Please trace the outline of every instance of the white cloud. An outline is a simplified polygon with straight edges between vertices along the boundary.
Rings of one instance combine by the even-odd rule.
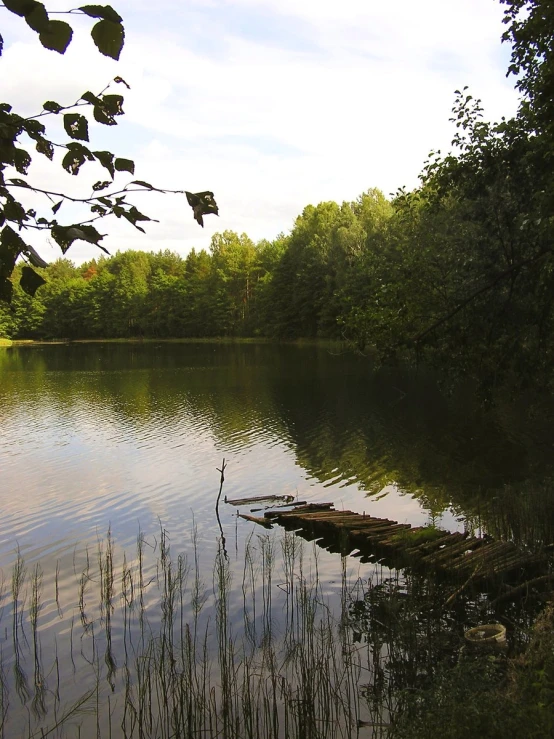
[[[305,205],[325,199],[351,199],[373,185],[388,193],[403,185],[412,187],[430,148],[448,149],[453,131],[448,121],[454,89],[469,83],[472,92],[483,99],[487,115],[494,119],[514,113],[517,97],[505,76],[506,52],[500,44],[502,8],[498,3],[479,0],[397,0],[385,3],[372,0],[221,0],[151,4],[127,1],[113,4],[124,18],[127,30],[126,45],[119,65],[98,55],[89,39],[87,21],[64,58],[41,49],[33,34],[13,18],[4,34],[8,48],[1,62],[5,99],[15,102],[27,114],[37,110],[47,97],[66,104],[87,89],[97,90],[117,73],[133,86],[126,95],[126,114],[117,128],[90,127],[94,148],[106,148],[137,161],[136,177],[170,189],[213,189],[221,209],[221,218],[207,217],[205,230],[199,230],[183,197],[141,198],[145,211],[162,222],[149,225],[146,238],[126,224],[106,225],[111,248],[170,248],[185,254],[192,246],[207,247],[215,230],[233,229],[257,239],[288,230]],[[41,162],[36,176],[51,186],[88,188],[99,173],[72,179]],[[96,254],[90,246],[74,246],[69,254],[77,261]]]

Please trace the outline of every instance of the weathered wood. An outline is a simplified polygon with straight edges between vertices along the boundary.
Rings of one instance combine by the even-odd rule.
[[[467,539],[461,541],[457,540],[450,546],[445,546],[445,548],[421,558],[423,562],[431,562],[435,564],[446,562],[449,560],[455,560],[460,557],[460,555],[467,559],[477,549],[478,545],[474,543],[473,547],[468,543]],[[471,554],[466,554],[464,553],[471,549]]]
[[[384,535],[391,535],[394,533],[398,533],[403,530],[409,530],[410,526],[407,524],[400,524],[393,522],[389,522],[370,527],[365,527],[362,525],[357,524],[349,530],[353,532],[355,531],[369,538],[373,538],[376,536],[382,537]]]
[[[370,542],[380,543],[385,541],[393,534],[411,527],[407,524],[395,524],[397,525],[367,530],[368,529],[350,529],[349,532],[351,536]]]
[[[248,505],[266,501],[270,502],[285,501],[292,503],[294,500],[294,496],[290,495],[261,495],[263,496],[244,497],[246,498],[232,499],[224,498],[225,503],[237,506],[242,505]]]
[[[502,602],[514,599],[525,593],[529,593],[530,588],[549,583],[554,580],[554,574],[549,574],[537,577],[536,577],[526,581],[502,594],[492,601],[492,606]]]
[[[284,503],[277,505],[272,505],[271,511],[272,509],[278,512],[277,509],[287,508],[287,509],[294,505],[299,505],[301,506],[306,505],[306,501],[301,501],[297,503]],[[254,508],[250,509],[251,513],[263,511],[268,511],[265,507],[263,508]]]
[[[304,512],[293,510],[282,512],[276,512],[278,518],[282,518],[286,520],[294,518],[297,518],[308,521],[317,520],[325,521],[340,517],[343,515],[341,511],[329,510],[316,510]]]
[[[410,536],[397,536],[401,531],[410,531],[415,534],[424,527],[413,527],[387,519],[363,515],[347,510],[335,510],[332,503],[308,504],[282,511],[278,510],[265,511],[264,518],[242,515],[245,519],[270,527],[273,521],[296,531],[309,540],[316,540],[331,551],[343,552],[350,546],[359,550],[356,555],[367,561],[368,552],[364,550],[364,543],[368,548],[375,547],[375,556],[381,556],[387,551],[405,554],[413,563],[420,563],[445,572],[457,573],[469,579],[449,597],[451,603],[473,580],[485,580],[493,574],[508,573],[535,562],[545,561],[544,553],[533,555],[518,550],[512,542],[495,541],[489,536],[478,538],[461,532],[445,533],[434,540],[417,544],[410,540]],[[335,532],[335,539],[330,536],[331,532]]]
[[[504,575],[512,572],[515,570],[526,568],[544,561],[544,557],[540,554],[526,554],[514,559],[500,567],[495,567],[495,575]]]
[[[449,545],[466,538],[466,535],[459,532],[450,533],[433,541],[423,543],[417,546],[417,550],[423,553],[434,551],[440,549],[444,545],[448,546]]]
[[[274,509],[266,511],[264,515],[268,518],[274,518],[288,514],[303,514],[313,512],[323,512],[331,510],[334,503],[328,503],[314,504],[312,503],[306,504],[301,503],[297,508],[296,504],[291,504],[290,510],[282,511]]]
[[[265,527],[266,528],[273,528],[273,524],[269,520],[264,517],[259,517],[253,516],[246,514],[238,514],[238,516],[244,519],[255,523]]]
[[[450,566],[455,570],[462,569],[471,568],[474,564],[482,559],[491,560],[493,553],[495,556],[505,548],[506,544],[505,542],[490,542],[473,551],[472,553],[465,556],[458,557],[456,561],[452,562]]]

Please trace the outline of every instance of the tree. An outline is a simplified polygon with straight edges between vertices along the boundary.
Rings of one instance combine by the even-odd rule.
[[[548,132],[551,137],[554,132],[554,6],[550,0],[499,0],[506,7],[503,22],[508,26],[502,39],[510,42],[512,47],[511,63],[507,73],[519,76],[515,86],[522,92],[523,98],[519,114],[526,117],[535,131]]]
[[[45,281],[43,276],[32,268],[43,268],[47,265],[34,248],[23,239],[21,232],[28,229],[48,232],[64,254],[75,241],[82,240],[96,245],[107,253],[101,242],[104,237],[93,224],[110,216],[125,219],[140,231],[145,232],[140,224],[152,220],[127,199],[131,192],[152,191],[185,195],[197,222],[203,227],[203,215],[219,213],[212,191],[193,193],[183,190],[166,190],[141,180],[134,180],[122,187],[112,185],[117,172],[134,175],[135,165],[132,160],[115,156],[109,151],[93,150],[85,145],[89,142],[88,119],[81,111],[86,110],[99,123],[109,126],[118,124],[117,118],[123,114],[124,97],[112,87],[130,87],[120,76],[116,78],[97,95],[86,90],[78,100],[68,106],[46,99],[39,114],[26,118],[17,114],[8,103],[0,103],[0,298],[10,303],[13,292],[12,276],[17,259],[21,256],[26,262],[21,271],[20,286],[31,297]],[[61,164],[65,171],[76,176],[87,162],[97,162],[105,169],[109,178],[96,182],[91,196],[82,198],[37,187],[26,177],[32,158],[27,145],[20,142],[25,137],[34,143],[37,152],[53,161],[57,150],[65,151]],[[73,30],[66,21],[51,18],[43,3],[32,0],[4,0],[2,8],[22,18],[38,35],[40,43],[47,49],[64,54],[72,39]],[[90,34],[100,53],[117,61],[123,48],[125,35],[122,18],[110,5],[86,5],[64,14],[80,14],[95,20]],[[59,223],[56,216],[64,203],[74,203],[86,207],[90,212],[86,218],[70,224]],[[52,203],[51,213],[39,215],[34,208],[27,208],[20,198],[23,190],[40,194]],[[62,144],[53,141],[47,133],[44,121],[61,114],[69,141]],[[0,56],[3,50],[3,39],[0,35]]]

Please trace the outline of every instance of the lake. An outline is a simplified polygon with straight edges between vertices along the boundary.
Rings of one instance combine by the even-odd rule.
[[[419,525],[431,523],[450,530],[503,530],[533,539],[553,533],[543,525],[552,498],[541,494],[543,508],[522,504],[521,490],[532,480],[549,478],[553,438],[550,408],[524,396],[500,398],[493,408],[485,409],[471,384],[447,393],[430,373],[395,369],[374,370],[368,358],[324,346],[214,343],[154,343],[21,346],[0,350],[0,565],[4,576],[3,669],[0,708],[8,736],[39,735],[40,727],[50,727],[88,691],[88,667],[104,665],[110,710],[97,712],[91,729],[81,708],[65,720],[67,736],[112,735],[110,712],[125,711],[122,653],[138,632],[130,621],[138,575],[152,634],[167,627],[167,613],[155,607],[161,593],[167,595],[167,561],[184,562],[206,604],[199,622],[205,631],[217,610],[222,561],[233,583],[227,589],[229,624],[241,630],[247,601],[267,603],[267,561],[280,573],[286,565],[282,531],[268,531],[237,517],[237,508],[221,500],[218,521],[215,512],[222,460],[226,463],[223,495],[230,499],[283,494],[309,502],[332,501],[336,507]],[[309,549],[302,565],[316,576],[320,597],[339,605],[347,582],[368,589],[368,583],[406,583],[377,564]],[[275,596],[290,591],[286,573],[275,577]],[[248,593],[245,597],[245,562],[253,562]],[[194,604],[181,607],[180,618],[194,618]],[[129,722],[120,735],[134,735]],[[164,735],[154,723],[150,736]],[[221,561],[221,532],[226,542]],[[239,507],[246,514],[256,505]]]

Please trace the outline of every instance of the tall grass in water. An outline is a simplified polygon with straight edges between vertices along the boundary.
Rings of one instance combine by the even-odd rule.
[[[197,545],[190,561],[183,554],[173,559],[167,533],[163,530],[154,546],[139,535],[136,556],[131,563],[124,554],[119,564],[111,535],[98,544],[96,560],[87,554],[82,571],[76,570],[75,618],[59,620],[65,625],[45,663],[41,641],[50,631],[40,629],[44,612],[61,613],[56,568],[56,591],[44,609],[42,569],[37,565],[28,580],[24,561],[19,555],[13,570],[11,601],[5,610],[11,612],[12,640],[2,646],[0,680],[0,737],[131,737],[164,739],[206,737],[230,739],[273,739],[295,737],[306,739],[354,738],[373,715],[359,688],[372,673],[371,654],[352,642],[347,624],[349,586],[343,569],[341,609],[334,613],[324,597],[317,569],[317,557],[307,559],[301,541],[287,533],[278,545],[271,537],[251,537],[239,572],[232,567],[223,548],[216,553],[211,588],[202,581]],[[32,697],[23,665],[24,651],[33,667],[34,689]],[[373,737],[381,736],[380,717],[374,717]],[[155,565],[146,550],[155,549]]]

